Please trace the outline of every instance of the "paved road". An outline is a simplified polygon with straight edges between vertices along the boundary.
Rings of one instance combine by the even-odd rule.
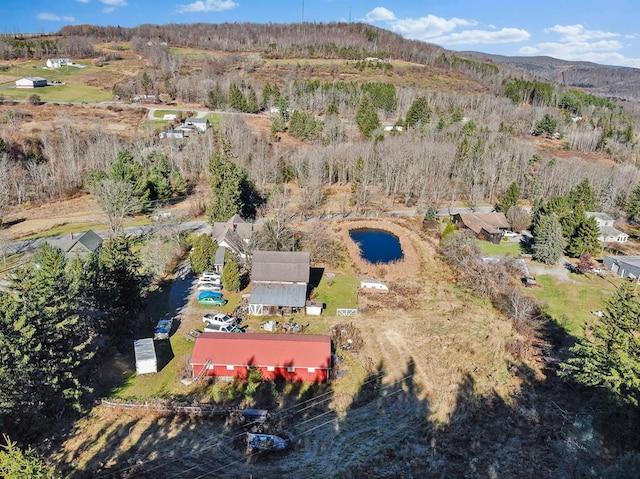
[[[67,235],[52,236],[44,237],[34,239],[10,242],[6,247],[6,254],[23,253],[35,250],[46,241],[61,241],[69,237]],[[125,228],[125,234],[136,237],[140,236],[144,236],[152,234],[164,225],[161,222],[154,224],[129,227]],[[180,229],[185,232],[202,233],[210,233],[211,229],[211,225],[205,221],[192,221],[180,223]],[[99,236],[105,239],[109,237],[109,231],[96,231]]]

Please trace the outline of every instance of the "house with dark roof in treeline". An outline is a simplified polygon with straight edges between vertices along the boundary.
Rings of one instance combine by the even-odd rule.
[[[249,313],[256,316],[264,315],[287,314],[299,312],[305,307],[307,296],[308,285],[310,278],[310,254],[306,252],[290,252],[254,251],[252,259],[252,270],[251,275],[252,287],[248,303]]]
[[[262,333],[231,333],[205,332],[196,338],[190,362],[193,378],[212,377],[222,380],[231,380],[235,378],[246,378],[249,368],[260,369],[264,379],[272,380],[280,378],[290,381],[313,382],[326,382],[331,368],[331,338],[326,335],[297,335]]]
[[[46,240],[50,245],[62,249],[66,257],[70,259],[77,256],[84,256],[89,254],[98,252],[102,245],[103,239],[91,229],[81,234],[70,233],[69,237],[53,239]]]
[[[478,212],[476,213],[459,213],[452,216],[452,222],[460,227],[464,227],[474,232],[478,238],[491,242],[495,244],[499,244],[503,237],[505,231],[510,230],[510,226],[503,212]]]

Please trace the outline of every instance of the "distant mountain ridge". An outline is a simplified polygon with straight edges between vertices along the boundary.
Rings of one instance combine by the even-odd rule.
[[[523,70],[529,73],[547,81],[568,86],[581,88],[587,92],[592,94],[609,98],[636,102],[640,102],[640,69],[628,67],[604,65],[583,61],[568,61],[546,56],[504,56],[472,51],[464,51],[455,53],[460,56],[487,61]]]

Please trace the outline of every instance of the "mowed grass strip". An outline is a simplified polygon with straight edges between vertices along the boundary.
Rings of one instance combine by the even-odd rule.
[[[81,102],[94,103],[108,101],[112,100],[113,95],[110,91],[106,91],[99,88],[84,85],[72,84],[52,86],[30,89],[14,89],[2,90],[2,95],[6,98],[17,100],[27,100],[30,96],[35,94],[39,96],[41,101],[62,103],[69,102]]]
[[[543,306],[544,311],[568,333],[576,337],[584,337],[585,327],[596,323],[599,319],[591,312],[605,309],[605,303],[613,296],[614,284],[603,278],[593,275],[571,275],[575,282],[560,282],[550,276],[542,275],[536,278],[538,286],[529,290]]]

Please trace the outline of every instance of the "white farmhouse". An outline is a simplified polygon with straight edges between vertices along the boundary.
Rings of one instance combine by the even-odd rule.
[[[594,217],[597,223],[600,231],[599,241],[604,242],[617,242],[622,243],[628,241],[628,235],[625,233],[620,231],[614,227],[614,219],[605,213],[599,212],[585,212],[585,215],[589,218]]]
[[[63,66],[72,66],[73,64],[72,60],[68,58],[51,58],[53,59],[48,59],[46,63],[46,67],[50,69],[59,68]]]

